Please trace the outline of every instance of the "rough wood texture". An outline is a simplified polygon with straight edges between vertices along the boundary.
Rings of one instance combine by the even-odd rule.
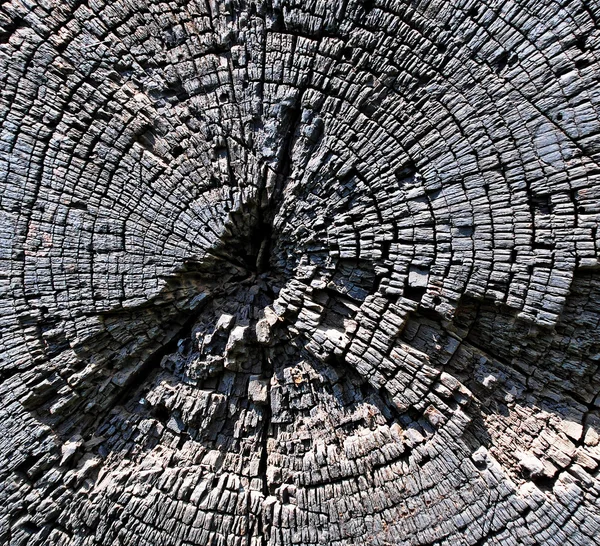
[[[600,528],[600,283],[598,225],[600,206],[600,38],[598,1],[293,0],[159,2],[152,0],[9,0],[0,7],[0,310],[0,545],[195,545],[597,545]]]

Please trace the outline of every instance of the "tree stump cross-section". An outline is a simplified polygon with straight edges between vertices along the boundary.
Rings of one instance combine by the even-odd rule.
[[[182,546],[369,545],[392,546],[594,545],[600,530],[600,276],[598,227],[600,207],[600,5],[599,1],[290,0],[224,0],[159,2],[154,0],[6,0],[0,14],[0,544],[36,546]]]

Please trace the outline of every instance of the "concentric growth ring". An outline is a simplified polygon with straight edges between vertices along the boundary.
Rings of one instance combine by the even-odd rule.
[[[384,0],[320,2],[219,0],[163,3],[150,0],[25,3],[12,0],[0,6],[0,298],[2,330],[0,340],[0,543],[14,546],[173,545],[593,545],[600,528],[598,466],[600,462],[600,284],[598,257],[599,165],[598,2],[461,2]]]

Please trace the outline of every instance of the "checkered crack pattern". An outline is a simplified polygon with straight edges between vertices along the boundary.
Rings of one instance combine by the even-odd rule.
[[[600,276],[598,226],[600,206],[600,2],[589,1],[292,0],[6,0],[0,10],[0,543],[12,546],[201,546],[356,545],[395,546],[593,546],[600,531]]]

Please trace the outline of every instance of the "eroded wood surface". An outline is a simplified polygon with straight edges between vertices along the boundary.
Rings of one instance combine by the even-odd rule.
[[[201,1],[105,0],[28,2],[12,0],[0,6],[0,415],[0,544],[16,545],[478,545],[595,545],[600,525],[598,465],[600,461],[600,284],[597,231],[600,193],[598,2],[291,1]]]

